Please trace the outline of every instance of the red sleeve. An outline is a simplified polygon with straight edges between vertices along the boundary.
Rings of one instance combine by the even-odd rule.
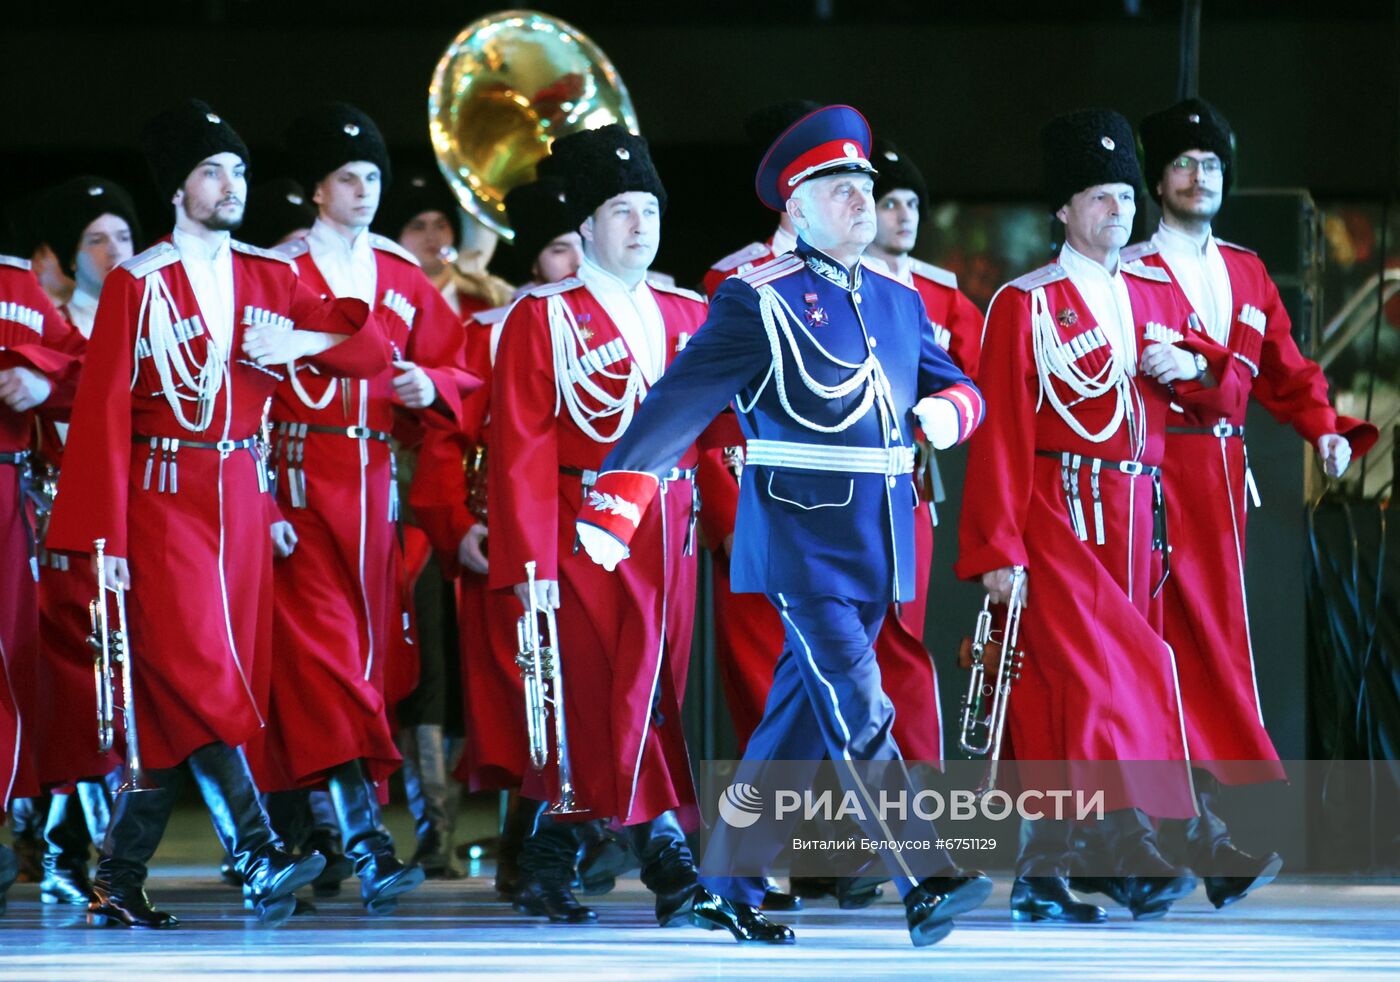
[[[961,370],[972,379],[976,380],[980,357],[984,322],[984,315],[969,298],[959,290],[953,290],[953,299],[949,313],[949,323],[944,326],[950,333],[949,354]]]
[[[432,408],[459,425],[462,419],[462,400],[464,395],[482,386],[482,378],[472,374],[467,370],[464,351],[465,333],[461,320],[448,303],[426,278],[420,275],[423,299],[418,321],[411,332],[405,357],[422,368],[432,381],[437,394]]]
[[[1266,277],[1267,291],[1263,309],[1266,319],[1266,328],[1259,357],[1258,374],[1253,382],[1252,395],[1280,422],[1290,425],[1315,449],[1318,438],[1331,433],[1341,433],[1352,445],[1354,454],[1360,456],[1368,452],[1377,440],[1378,432],[1372,423],[1347,417],[1339,418],[1329,401],[1328,384],[1322,369],[1318,364],[1302,355],[1292,337],[1291,321],[1272,280]]]
[[[6,299],[14,300],[38,312],[43,320],[37,335],[26,328],[17,328],[21,334],[35,338],[18,343],[0,344],[0,369],[26,367],[44,376],[52,387],[50,394],[38,408],[38,412],[63,418],[63,412],[71,407],[75,396],[85,343],[82,336],[53,305],[31,272],[9,270],[17,274],[15,280],[18,290],[12,295],[7,292]]]
[[[107,538],[106,553],[124,558],[127,554],[127,504],[131,452],[132,416],[131,382],[133,346],[142,288],[128,272],[118,269],[109,274],[103,288],[88,350],[88,367],[80,376],[56,502],[46,541],[50,549],[88,554],[95,538]]]
[[[390,345],[378,326],[376,317],[362,300],[354,298],[333,298],[325,301],[294,275],[287,311],[296,329],[346,335],[345,339],[306,361],[331,374],[349,378],[370,378],[390,367],[392,356]]]
[[[1205,331],[1193,330],[1188,326],[1183,330],[1184,338],[1177,346],[1206,358],[1207,372],[1214,382],[1208,387],[1200,381],[1180,381],[1172,384],[1175,399],[1193,418],[1202,420],[1234,416],[1248,399],[1250,376],[1249,368],[1233,355],[1230,349],[1217,343]]]
[[[960,556],[954,571],[962,579],[972,579],[992,570],[1028,563],[1023,537],[1032,490],[1036,424],[1037,375],[1031,348],[1030,314],[1026,295],[1013,288],[1004,288],[993,301],[985,328],[978,384],[986,399],[985,418],[969,441],[968,462],[959,532]]]
[[[545,298],[528,298],[517,303],[508,316],[499,341],[491,397],[491,451],[488,461],[488,511],[491,527],[490,586],[495,589],[509,588],[523,581],[524,562],[535,560],[538,579],[558,580],[558,539],[559,461],[557,441],[556,388]]]

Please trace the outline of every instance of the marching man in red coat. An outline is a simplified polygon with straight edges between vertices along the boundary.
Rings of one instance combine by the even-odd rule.
[[[271,412],[280,518],[273,526],[275,566],[271,700],[267,726],[251,744],[249,756],[261,789],[274,793],[268,805],[285,840],[300,841],[310,824],[309,787],[327,782],[347,855],[353,859],[366,909],[388,914],[398,904],[395,898],[422,883],[423,870],[400,862],[380,817],[375,787],[398,768],[400,760],[385,705],[385,667],[408,625],[404,607],[403,560],[395,535],[398,507],[390,433],[399,412],[434,413],[456,425],[464,392],[475,386],[463,367],[461,322],[405,249],[369,231],[383,186],[391,179],[388,152],[374,121],[352,106],[335,102],[302,115],[288,130],[288,144],[301,181],[320,210],[307,238],[278,247],[278,253],[295,263],[302,283],[319,295],[357,299],[370,305],[394,353],[393,367],[369,378],[351,381],[297,363],[277,388]]]
[[[656,916],[662,925],[685,916],[696,873],[682,830],[698,818],[680,711],[693,625],[695,596],[693,448],[669,477],[662,500],[639,529],[628,571],[611,577],[574,551],[574,521],[585,489],[611,446],[625,431],[641,400],[705,319],[704,300],[688,291],[649,285],[644,278],[657,250],[665,193],[644,140],[612,125],[567,136],[555,143],[549,175],[564,181],[571,225],[583,236],[584,257],[577,277],[533,289],[514,305],[500,334],[491,407],[492,443],[488,503],[492,529],[489,583],[527,601],[526,563],[536,563],[538,602],[557,609],[574,790],[582,818],[608,818],[622,826],[642,861],[642,880],[656,895]],[[524,882],[516,909],[568,921],[593,919],[569,892],[576,842],[572,827],[542,814],[520,857]],[[556,768],[549,765],[542,774],[527,774],[523,795],[536,801],[554,800],[558,792]]]
[[[70,707],[93,700],[93,653],[87,641],[90,629],[89,603],[98,592],[91,566],[66,554],[44,550],[40,554],[39,600],[42,647],[40,705],[33,721],[36,732],[35,759],[41,786],[51,790],[40,896],[44,902],[86,906],[92,899],[88,866],[89,844],[103,842],[110,817],[109,792],[102,779],[121,763],[115,751],[101,752],[90,728],[74,725]],[[60,311],[85,339],[91,336],[101,287],[113,269],[132,257],[141,231],[131,199],[123,188],[99,177],[79,177],[51,189],[38,201],[35,230],[57,259],[59,271],[73,279],[74,289]],[[45,463],[44,487],[56,487],[68,426],[65,422],[41,416],[39,453]]]
[[[1273,879],[1283,864],[1276,854],[1256,858],[1235,847],[1219,811],[1220,785],[1282,780],[1285,775],[1263,721],[1246,606],[1244,565],[1247,504],[1256,492],[1244,445],[1245,414],[1251,396],[1316,448],[1327,475],[1339,478],[1353,456],[1365,454],[1378,438],[1374,425],[1335,413],[1322,369],[1300,353],[1292,337],[1290,319],[1264,265],[1252,251],[1214,237],[1210,226],[1233,182],[1234,142],[1228,121],[1204,100],[1189,99],[1146,117],[1140,126],[1150,191],[1162,207],[1162,222],[1149,241],[1124,249],[1123,256],[1168,272],[1209,337],[1230,349],[1242,380],[1237,401],[1207,413],[1193,411],[1170,420],[1163,466],[1173,543],[1172,574],[1164,589],[1164,637],[1176,653],[1199,816],[1186,824],[1187,862],[1203,877],[1207,896],[1220,909]]]
[[[0,528],[0,578],[5,585],[0,591],[0,818],[7,814],[13,799],[35,795],[39,789],[32,757],[32,720],[37,717],[40,645],[37,591],[39,544],[34,525],[31,448],[35,417],[38,412],[61,411],[71,405],[77,381],[82,339],[51,304],[25,259],[0,255]],[[0,845],[0,913],[4,913],[6,892],[19,874],[15,852]]]
[[[523,682],[516,660],[516,624],[523,611],[518,602],[489,588],[487,481],[491,449],[490,405],[495,347],[510,307],[475,313],[465,322],[468,369],[487,382],[463,401],[462,426],[456,430],[429,427],[419,454],[410,500],[416,520],[432,542],[440,563],[456,580],[465,734],[463,753],[453,776],[472,791],[519,790],[528,766]],[[504,201],[514,237],[508,254],[518,278],[532,286],[556,283],[575,276],[581,259],[581,238],[570,226],[562,182],[545,178],[510,190]],[[505,899],[512,899],[519,887],[517,856],[537,811],[515,799],[509,810],[497,857],[496,890]]]
[[[175,231],[107,277],[76,402],[48,547],[71,553],[89,553],[105,539],[105,580],[129,594],[128,619],[137,725],[148,775],[158,788],[118,795],[88,914],[93,923],[149,927],[174,927],[175,917],[151,907],[143,888],[147,869],[181,789],[184,762],[190,765],[227,851],[247,884],[261,920],[278,924],[293,912],[294,890],[314,879],[326,862],[317,852],[297,860],[277,846],[240,747],[266,726],[270,667],[272,567],[266,466],[256,440],[265,403],[291,363],[310,361],[334,376],[376,376],[391,357],[363,300],[324,301],[302,283],[290,261],[230,239],[245,208],[247,149],[234,130],[205,104],[192,100],[155,117],[143,131],[142,142],[158,191],[175,206]]]
[[[1092,761],[1166,761],[1148,773],[1123,768],[1117,779],[1103,782],[1109,842],[1125,875],[1136,875],[1129,900],[1135,917],[1159,916],[1196,883],[1160,856],[1148,817],[1186,817],[1193,814],[1188,753],[1172,651],[1158,636],[1158,591],[1166,552],[1161,517],[1161,466],[1169,404],[1219,399],[1227,395],[1212,382],[1229,378],[1229,353],[1188,326],[1187,313],[1164,272],[1119,258],[1130,231],[1140,179],[1131,127],[1118,113],[1101,111],[1058,117],[1043,131],[1047,201],[1065,228],[1066,242],[1057,260],[1000,289],[988,313],[978,381],[988,400],[987,420],[971,441],[960,532],[959,576],[981,579],[995,603],[1009,599],[1015,567],[1023,568],[1027,602],[1020,633],[1026,660],[1009,705],[1005,756],[1022,761],[1065,762],[1046,778],[1073,789],[1080,770],[1097,777]],[[1043,817],[1024,833],[1011,905],[1014,919],[1091,922],[1107,917],[1101,908],[1079,901],[1067,885],[1073,828],[1070,822]]]

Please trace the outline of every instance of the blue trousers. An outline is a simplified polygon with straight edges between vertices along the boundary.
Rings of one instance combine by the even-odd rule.
[[[889,603],[863,602],[835,596],[770,594],[782,618],[786,644],[778,662],[763,716],[749,741],[735,780],[762,786],[765,761],[810,762],[813,775],[823,758],[831,759],[843,788],[865,806],[859,821],[863,835],[876,842],[937,838],[932,823],[915,818],[887,823],[874,808],[881,795],[904,790],[912,801],[914,790],[892,733],[895,709],[884,693],[873,647]],[[768,829],[758,841],[720,820],[709,843],[704,869],[723,869],[726,857],[742,855],[747,869],[765,858],[774,861],[789,839]],[[899,850],[881,849],[880,857],[902,897],[924,877],[952,871],[954,864],[945,849],[921,849],[916,863]],[[701,875],[703,888],[732,901],[758,907],[767,889],[762,875],[726,876]]]

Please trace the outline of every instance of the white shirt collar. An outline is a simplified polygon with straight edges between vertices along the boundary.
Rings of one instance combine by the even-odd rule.
[[[203,238],[176,228],[172,235],[172,240],[180,254],[181,260],[186,263],[195,262],[212,263],[229,253],[231,237],[228,232],[215,233],[214,241],[210,242]]]
[[[353,297],[364,300],[372,306],[376,300],[377,272],[369,230],[362,228],[351,242],[318,217],[307,236],[308,247],[314,262],[336,297]]]
[[[233,336],[234,304],[233,267],[229,233],[219,233],[212,242],[177,229],[173,231],[172,240],[177,248],[199,308],[199,315],[210,339],[224,355],[228,356]]]
[[[1228,344],[1232,318],[1233,302],[1228,272],[1217,242],[1210,230],[1202,240],[1161,222],[1152,240],[1167,263],[1192,309],[1200,318],[1207,333],[1220,344]]]
[[[586,256],[580,265],[577,275],[604,308],[620,332],[634,360],[639,366],[648,384],[653,384],[665,369],[666,335],[664,321],[654,295],[644,279],[633,288]]]
[[[85,338],[90,338],[95,318],[98,302],[97,298],[85,292],[79,287],[75,289],[66,306],[70,320]]]
[[[775,231],[771,241],[771,249],[774,256],[779,256],[792,251],[796,248],[797,242],[796,236],[788,232],[780,226]]]
[[[1190,252],[1199,256],[1205,255],[1214,243],[1213,236],[1208,228],[1203,238],[1198,239],[1186,232],[1168,225],[1165,221],[1159,221],[1157,233],[1154,237],[1162,251],[1171,251]]]
[[[1129,374],[1135,373],[1137,357],[1136,331],[1130,296],[1121,271],[1121,260],[1111,272],[1101,264],[1083,255],[1066,242],[1060,252],[1059,261],[1088,307],[1090,313],[1110,345],[1120,358]]]

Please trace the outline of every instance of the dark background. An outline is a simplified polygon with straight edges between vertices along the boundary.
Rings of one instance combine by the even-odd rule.
[[[920,163],[935,197],[971,202],[1033,200],[1040,182],[1037,130],[1054,113],[1094,106],[1115,107],[1133,119],[1174,100],[1177,88],[1179,0],[1102,0],[1056,3],[815,0],[723,3],[543,2],[535,7],[575,23],[607,53],[630,88],[644,134],[651,140],[672,201],[657,267],[693,283],[713,260],[770,231],[771,219],[750,193],[753,161],[742,143],[741,120],[752,107],[791,96],[853,103]],[[376,118],[400,160],[427,159],[426,88],[436,60],[458,30],[499,5],[439,0],[367,3],[356,0],[149,0],[138,5],[75,3],[7,10],[0,45],[2,201],[82,171],[112,176],[140,193],[156,234],[168,223],[152,199],[133,141],[144,118],[189,95],[205,99],[238,129],[252,149],[254,182],[278,175],[282,129],[307,104],[328,99],[352,101]],[[1201,36],[1200,89],[1230,117],[1238,133],[1242,187],[1308,187],[1318,197],[1383,197],[1396,185],[1396,5],[1388,1],[1205,0]]]

